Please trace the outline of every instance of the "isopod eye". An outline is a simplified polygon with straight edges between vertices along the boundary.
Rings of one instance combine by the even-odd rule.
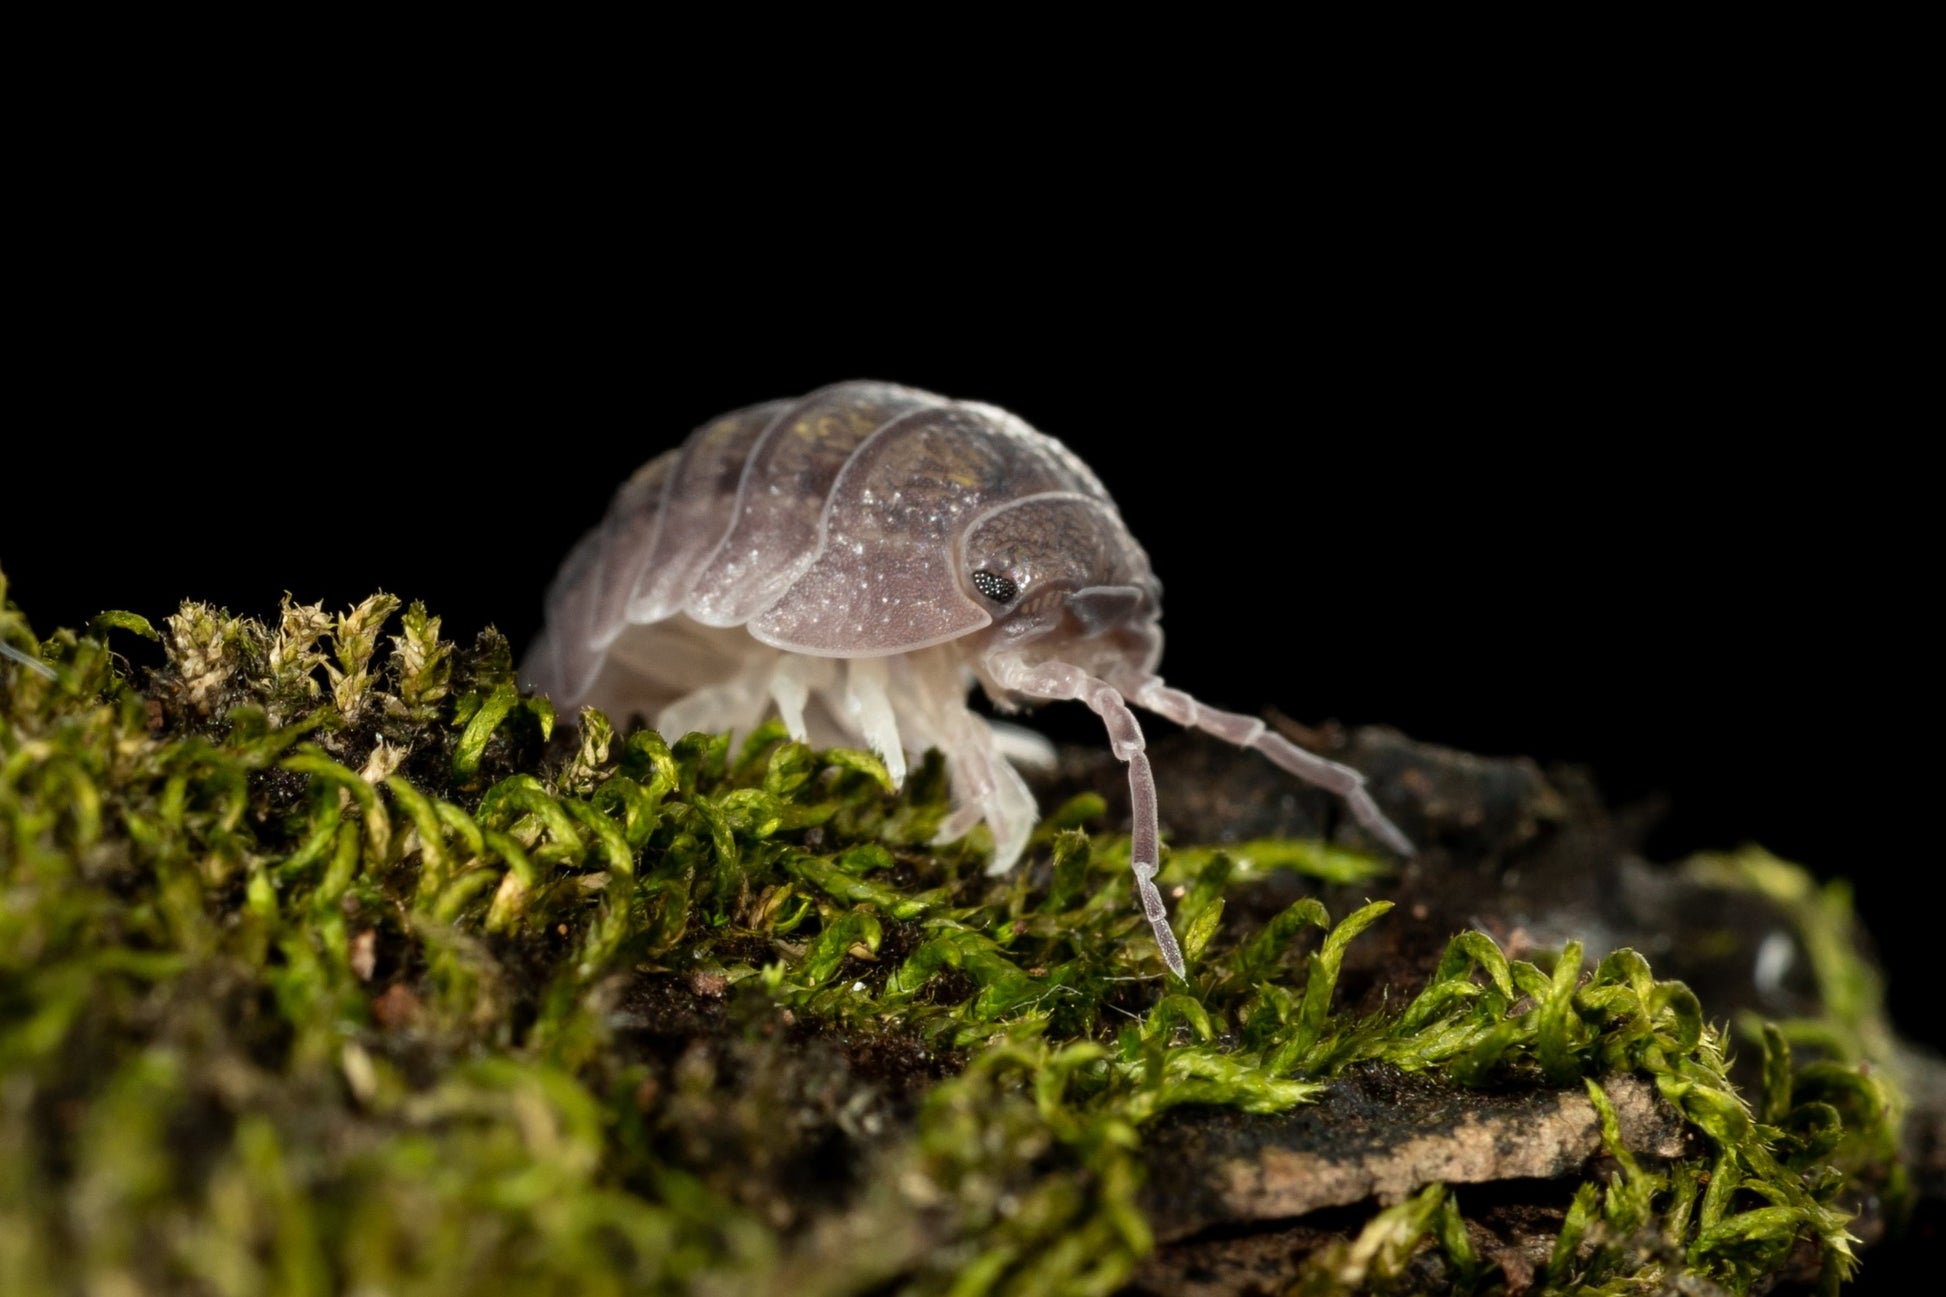
[[[982,568],[972,573],[970,577],[971,582],[978,592],[997,603],[1007,604],[1013,601],[1019,593],[1018,585],[1006,576]]]

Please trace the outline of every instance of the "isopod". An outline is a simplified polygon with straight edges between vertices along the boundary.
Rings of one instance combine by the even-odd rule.
[[[989,723],[966,705],[976,682],[1003,712],[1042,700],[1080,699],[1103,719],[1114,753],[1126,765],[1132,804],[1132,865],[1140,898],[1166,965],[1180,978],[1186,969],[1153,878],[1159,866],[1157,793],[1140,726],[1128,703],[1262,753],[1282,768],[1343,797],[1359,823],[1396,852],[1413,849],[1372,800],[1358,771],[1298,748],[1256,718],[1206,707],[1155,674],[1161,653],[1160,584],[1096,475],[1062,444],[1001,409],[891,384],[858,380],[723,415],[641,468],[619,490],[601,523],[575,546],[546,596],[546,627],[523,663],[522,681],[566,709],[589,703],[619,716],[640,709],[665,733],[753,729],[773,706],[792,735],[815,742],[865,742],[902,782],[908,754],[937,747],[945,758],[954,802],[939,838],[958,839],[984,819],[995,841],[991,873],[1015,866],[1038,816],[1034,799],[1012,763],[1046,741]]]

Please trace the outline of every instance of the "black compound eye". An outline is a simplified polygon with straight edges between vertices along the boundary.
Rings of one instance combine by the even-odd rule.
[[[987,570],[979,570],[972,573],[970,579],[974,587],[984,596],[998,603],[1007,604],[1014,600],[1020,591],[1017,584],[1006,576]]]

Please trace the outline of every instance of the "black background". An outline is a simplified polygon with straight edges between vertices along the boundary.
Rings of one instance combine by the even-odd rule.
[[[268,149],[129,135],[37,196],[38,231],[17,285],[16,407],[4,439],[0,556],[14,598],[42,632],[116,606],[158,617],[188,596],[269,617],[281,592],[339,607],[377,588],[426,602],[460,638],[491,622],[524,647],[554,566],[628,472],[714,413],[852,377],[884,378],[1005,406],[1074,447],[1102,476],[1166,585],[1167,677],[1216,705],[1352,724],[1383,722],[1440,744],[1587,766],[1617,805],[1660,805],[1652,857],[1757,842],[1828,877],[1848,876],[1893,968],[1893,1005],[1908,1032],[1942,1040],[1911,976],[1937,912],[1913,893],[1931,882],[1933,663],[1919,628],[1938,586],[1919,528],[1930,497],[1919,449],[1937,416],[1911,398],[1924,357],[1908,320],[1900,196],[1835,140],[1810,141],[1826,188],[1810,202],[1801,147],[1659,156],[1614,133],[1596,157],[1427,137],[1407,156],[1280,159],[1169,149],[1160,174],[1100,165],[1082,175],[1013,182],[879,160],[754,181],[520,141],[511,156],[398,142],[360,152],[318,120]],[[1091,717],[1050,711],[1057,735],[1097,742]]]
[[[40,632],[117,606],[160,618],[187,596],[270,617],[282,592],[340,607],[378,588],[426,602],[460,638],[492,622],[524,647],[552,569],[627,472],[715,413],[851,377],[880,377],[1006,406],[1075,448],[1103,477],[1167,586],[1168,678],[1214,704],[1397,728],[1457,748],[1586,765],[1617,805],[1662,807],[1646,851],[1658,860],[1752,841],[1853,885],[1887,959],[1894,1015],[1908,1035],[1946,1046],[1922,982],[1936,940],[1936,542],[1931,540],[1936,297],[1921,292],[1916,168],[1887,123],[1911,116],[1894,85],[1836,86],[1792,60],[1763,88],[1737,87],[1711,59],[1700,94],[1643,72],[1578,101],[1566,63],[1553,84],[1388,81],[1307,91],[1280,74],[1193,97],[1151,88],[1025,129],[963,121],[924,141],[895,140],[901,111],[728,130],[709,106],[638,91],[649,70],[578,85],[580,59],[558,87],[496,63],[420,102],[351,76],[277,91],[281,66],[121,96],[76,94],[24,123],[11,174],[16,235],[7,272],[11,411],[0,434],[0,571]],[[1058,736],[1098,743],[1093,719],[1071,707],[1044,714]]]

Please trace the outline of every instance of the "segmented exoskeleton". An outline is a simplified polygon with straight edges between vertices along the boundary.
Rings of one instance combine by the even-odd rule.
[[[665,734],[754,728],[773,706],[793,736],[817,742],[866,742],[902,781],[908,754],[938,747],[946,759],[955,806],[940,835],[951,841],[985,819],[995,842],[993,873],[1017,863],[1036,819],[1035,801],[1012,763],[1046,743],[988,723],[965,704],[976,681],[1004,711],[1038,700],[1080,699],[1103,718],[1115,755],[1127,764],[1132,804],[1132,862],[1139,892],[1166,965],[1180,977],[1186,970],[1153,879],[1158,866],[1158,800],[1140,726],[1128,703],[1263,753],[1282,768],[1343,796],[1359,823],[1397,852],[1412,848],[1371,799],[1358,772],[1300,749],[1252,717],[1205,707],[1154,674],[1161,650],[1159,582],[1098,478],[1064,446],[999,408],[879,382],[848,382],[721,416],[636,472],[618,492],[603,522],[574,548],[547,596],[547,627],[523,664],[523,681],[565,708],[588,702],[618,715],[643,710]]]

